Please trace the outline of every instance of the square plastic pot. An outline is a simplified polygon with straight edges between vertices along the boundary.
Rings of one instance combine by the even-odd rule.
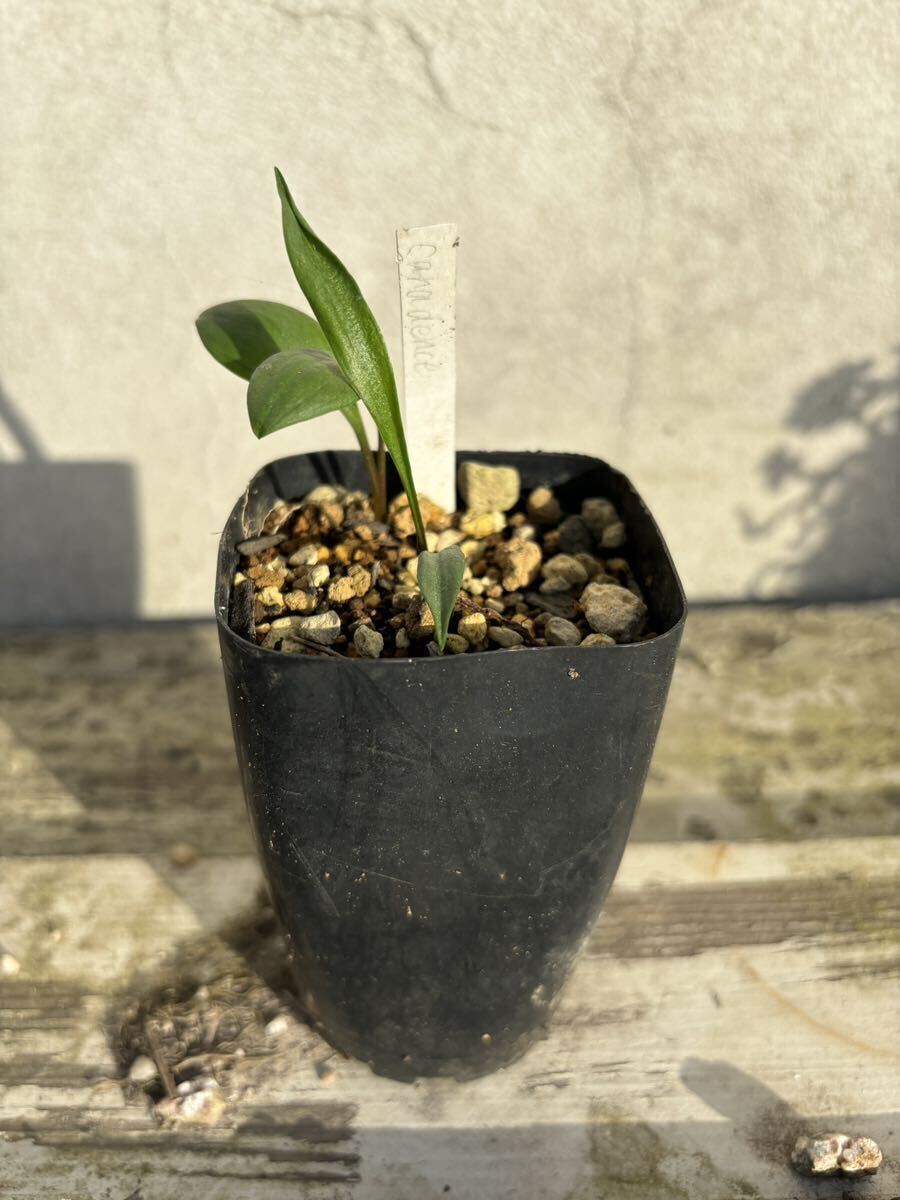
[[[644,590],[655,639],[630,645],[495,651],[439,658],[355,660],[274,652],[257,646],[230,626],[231,582],[238,567],[237,542],[256,533],[277,498],[295,499],[323,481],[365,488],[362,464],[353,452],[331,452],[281,459],[258,472],[232,513],[219,545],[216,610],[237,755],[261,863],[291,949],[299,996],[310,1019],[332,1043],[395,1079],[438,1074],[464,1078],[489,1072],[518,1056],[545,1028],[553,1003],[614,879],[646,777],[668,690],[686,612],[682,588],[655,521],[626,477],[597,459],[567,454],[468,451],[460,457],[518,467],[525,491],[542,483],[553,486],[566,511],[577,512],[584,497],[605,496],[619,508],[629,535],[623,550]]]

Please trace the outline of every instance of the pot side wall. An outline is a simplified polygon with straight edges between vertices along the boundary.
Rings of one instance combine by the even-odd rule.
[[[233,726],[248,807],[264,869],[291,945],[303,1004],[333,1043],[397,1078],[426,1074],[477,1075],[508,1062],[540,1034],[560,986],[614,879],[646,776],[670,681],[684,617],[681,587],[655,525],[628,480],[598,461],[577,456],[502,454],[474,456],[518,465],[526,488],[552,482],[567,509],[587,495],[606,495],[620,507],[630,532],[628,556],[647,589],[652,620],[663,636],[632,646],[482,653],[438,659],[344,660],[264,652],[229,629],[224,619],[238,539],[255,531],[277,494],[291,499],[323,480],[359,484],[355,455],[300,456],[274,464],[258,475],[233,513],[222,540],[216,603]]]

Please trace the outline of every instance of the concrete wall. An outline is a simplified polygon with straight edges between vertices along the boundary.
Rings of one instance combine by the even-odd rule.
[[[252,3],[248,0],[8,0],[4,7],[2,169],[0,499],[4,499],[4,619],[61,619],[95,613],[167,616],[208,612],[217,530],[250,473],[265,460],[298,449],[351,444],[338,416],[257,442],[247,428],[242,385],[208,360],[193,331],[193,316],[211,302],[248,295],[293,301],[298,297],[281,242],[271,165],[280,164],[311,222],[352,268],[397,352],[394,227],[455,219],[461,227],[459,444],[470,447],[575,448],[602,454],[630,473],[656,511],[693,597],[856,596],[897,591],[900,559],[889,521],[897,459],[896,153],[897,12],[888,0],[800,0],[511,3],[468,0],[412,7],[400,0]]]

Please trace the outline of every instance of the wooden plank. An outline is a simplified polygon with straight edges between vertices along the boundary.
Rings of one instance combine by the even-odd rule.
[[[854,836],[867,833],[900,832],[900,752],[895,719],[900,708],[900,602],[796,608],[762,606],[702,610],[691,613],[641,815],[642,829],[658,840],[687,836],[712,838]]]
[[[374,1077],[363,1064],[334,1057],[331,1078],[317,1071],[330,1049],[295,1017],[264,1058],[249,1055],[234,1068],[223,1124],[207,1129],[168,1131],[157,1126],[143,1097],[123,1093],[111,1033],[124,1005],[178,983],[184,962],[201,965],[214,950],[242,956],[250,976],[281,951],[274,931],[240,943],[233,936],[243,910],[254,910],[257,875],[251,858],[207,858],[180,872],[163,858],[124,855],[0,860],[0,902],[5,947],[22,963],[19,974],[0,979],[0,1193],[25,1198],[165,1200],[191,1194],[225,1200],[280,1200],[301,1195],[319,1200],[442,1200],[446,1195],[482,1200],[649,1200],[840,1195],[833,1185],[806,1185],[785,1165],[788,1147],[798,1132],[839,1128],[876,1137],[887,1155],[886,1167],[864,1187],[869,1200],[887,1200],[900,1192],[898,974],[898,839],[873,837],[808,843],[631,844],[607,908],[586,944],[544,1040],[504,1072],[467,1084],[425,1079],[409,1086]]]
[[[789,609],[771,607],[697,611],[691,615],[658,747],[633,836],[640,839],[856,836],[900,831],[900,769],[893,717],[900,702],[900,603]],[[11,854],[163,851],[174,842],[190,842],[204,854],[245,853],[250,846],[234,758],[215,631],[208,623],[10,635],[0,645],[0,762],[0,851]]]

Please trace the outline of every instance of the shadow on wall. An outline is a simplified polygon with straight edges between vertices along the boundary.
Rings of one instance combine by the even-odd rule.
[[[127,621],[137,616],[140,566],[133,465],[125,462],[107,461],[49,462],[29,426],[0,387],[0,429],[9,436],[20,458],[0,462],[0,626],[28,626]]]
[[[768,489],[779,497],[777,507],[766,518],[756,519],[744,510],[739,513],[747,538],[787,539],[787,550],[760,571],[751,588],[755,596],[788,596],[814,600],[858,600],[900,595],[900,541],[894,536],[898,494],[897,477],[900,460],[900,348],[893,369],[881,371],[873,358],[845,364],[818,378],[797,395],[787,421],[788,434],[763,461],[760,469]]]

